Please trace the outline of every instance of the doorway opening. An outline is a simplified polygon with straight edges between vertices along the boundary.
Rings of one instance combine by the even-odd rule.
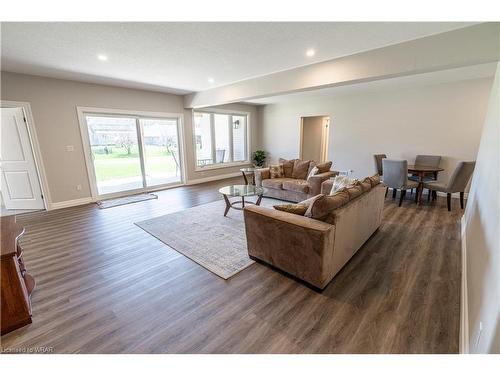
[[[328,152],[329,136],[330,120],[330,116],[309,116],[307,117],[302,117],[300,127],[300,159],[305,160],[313,160],[319,163],[324,162],[328,160]]]
[[[28,103],[2,101],[0,109],[1,113],[0,169],[0,216],[6,216],[46,209],[40,176],[31,136],[29,122],[31,118],[28,114],[29,107]]]
[[[78,109],[80,113],[82,135],[86,151],[85,153],[93,197],[98,199],[109,198],[159,189],[178,185],[183,183],[183,162],[181,156],[181,136],[180,117],[143,113],[138,114],[118,113],[117,114],[103,111],[86,111]]]

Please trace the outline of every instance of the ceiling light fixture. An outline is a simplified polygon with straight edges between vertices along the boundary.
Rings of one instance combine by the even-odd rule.
[[[108,57],[107,56],[103,54],[99,54],[98,56],[97,54],[97,58],[101,61],[107,61],[108,59]]]
[[[310,49],[306,51],[306,55],[309,57],[311,57],[315,55],[315,51],[314,49]]]
[[[213,84],[215,82],[214,78],[208,78],[208,82],[211,84]]]

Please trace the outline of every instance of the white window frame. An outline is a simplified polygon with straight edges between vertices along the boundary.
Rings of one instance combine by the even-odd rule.
[[[94,201],[98,199],[105,199],[130,195],[138,193],[161,190],[173,187],[185,185],[186,181],[186,159],[184,143],[183,120],[183,114],[176,113],[153,112],[91,107],[87,107],[77,106],[77,112],[85,159],[92,197]],[[99,195],[93,162],[91,156],[91,147],[85,115],[95,115],[123,117],[132,117],[136,119],[136,126],[138,126],[138,119],[143,118],[170,119],[176,118],[177,122],[179,149],[179,153],[181,161],[180,179],[180,183],[170,183],[121,192],[105,194]],[[143,147],[142,142],[142,136],[138,134],[139,147]],[[141,167],[144,174],[145,171],[143,162],[141,159]]]
[[[231,168],[231,167],[242,166],[250,164],[250,133],[251,135],[250,126],[250,112],[232,110],[222,109],[199,109],[201,110],[194,109],[192,112],[192,130],[195,170],[196,172],[214,169]],[[229,115],[228,126],[232,126],[232,116],[246,116],[245,149],[245,160],[241,161],[232,161],[233,155],[233,132],[229,131],[229,136],[230,162],[209,164],[204,166],[197,166],[196,134],[195,127],[195,113],[203,113],[210,114],[211,137],[212,147],[212,159],[215,160],[215,156],[216,149],[215,145],[214,118],[215,114]]]

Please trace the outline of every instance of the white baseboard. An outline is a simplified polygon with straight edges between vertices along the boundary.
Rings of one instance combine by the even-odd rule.
[[[460,354],[469,354],[469,337],[468,314],[467,282],[467,269],[466,246],[465,216],[463,216],[461,220],[461,258],[462,266],[461,289],[460,317],[460,326],[459,349]]]
[[[452,193],[452,198],[454,198],[458,199],[460,197],[459,194],[460,193]],[[445,197],[448,195],[445,193],[441,192],[437,192],[438,197],[439,196]],[[467,199],[468,197],[468,193],[464,193],[464,198]]]
[[[187,181],[186,185],[190,185],[199,184],[201,183],[213,181],[225,179],[233,177],[242,176],[241,172],[235,172],[226,174],[223,175],[219,175],[208,177],[191,180]]]
[[[51,203],[50,210],[54,210],[64,208],[82,205],[84,204],[88,204],[93,202],[93,199],[90,197],[87,197],[78,199],[59,202],[55,202]]]

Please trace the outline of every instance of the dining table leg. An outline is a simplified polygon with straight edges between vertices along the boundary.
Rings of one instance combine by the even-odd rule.
[[[420,172],[419,175],[419,182],[417,194],[418,195],[417,200],[417,204],[420,205],[422,204],[422,197],[424,178],[425,174],[424,172]]]

